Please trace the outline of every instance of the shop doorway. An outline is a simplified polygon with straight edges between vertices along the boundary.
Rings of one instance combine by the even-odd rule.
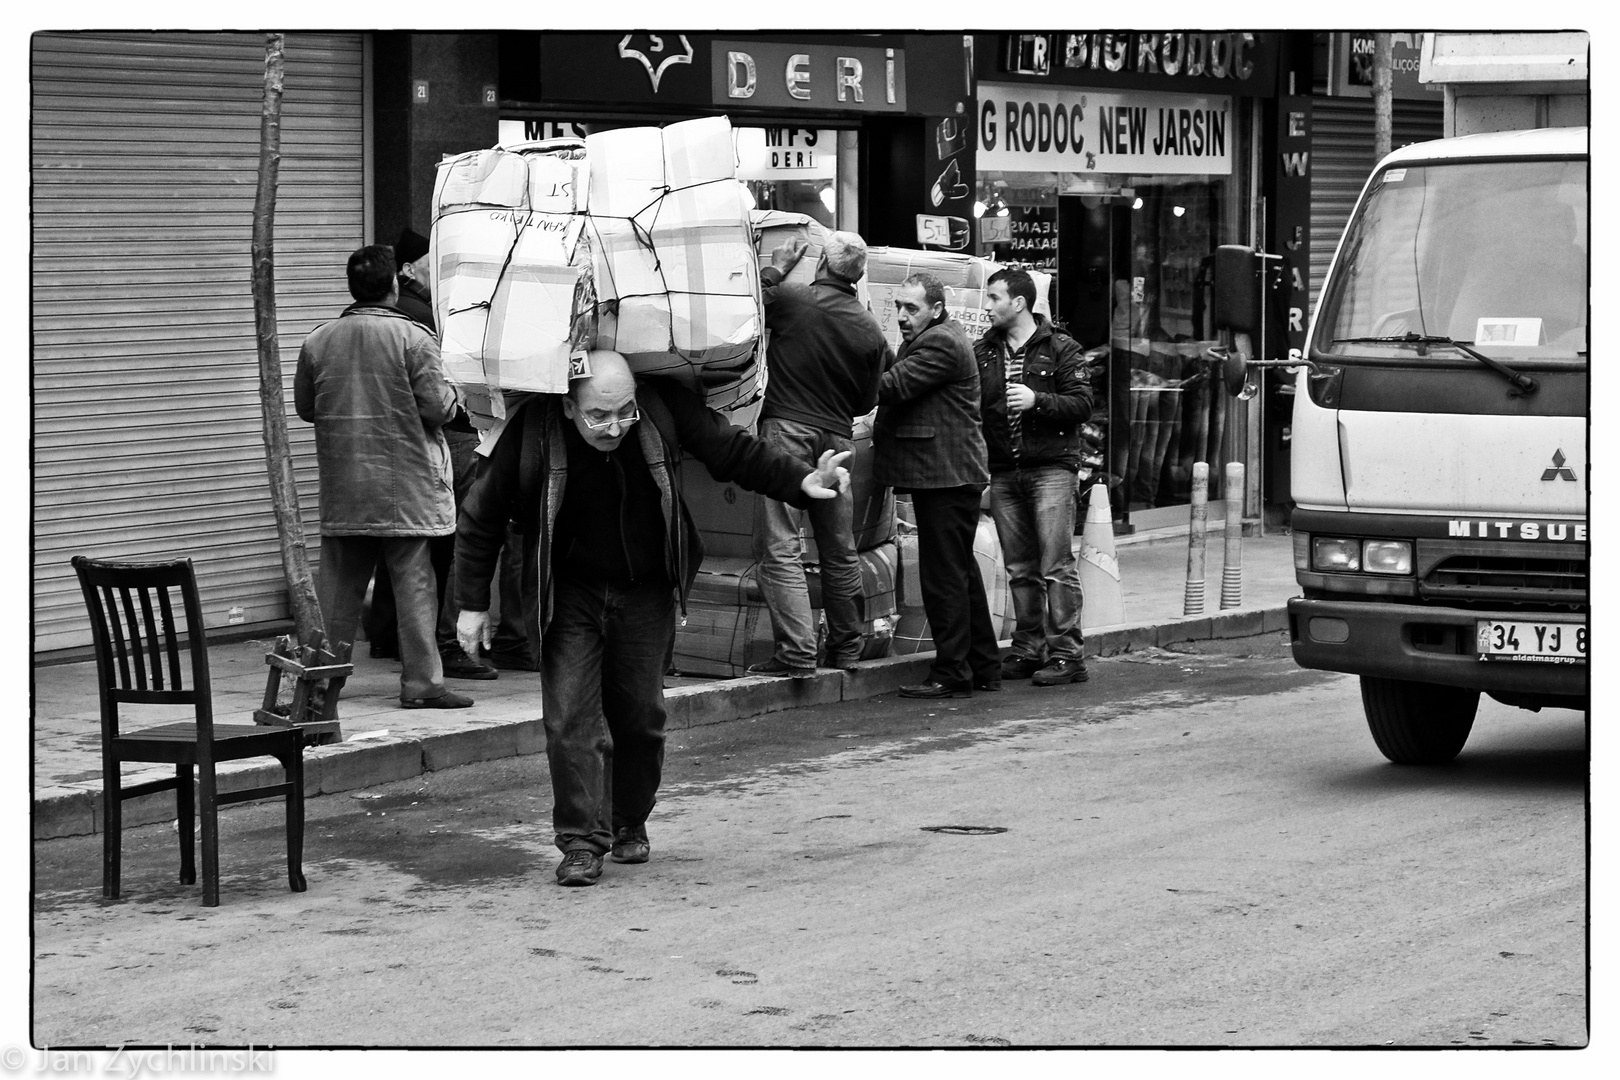
[[[1189,180],[1135,186],[1108,193],[1059,195],[1058,316],[1087,352],[1093,368],[1094,418],[1105,430],[1107,451],[1105,470],[1117,533],[1185,524],[1194,462],[1209,462],[1211,502],[1220,500],[1229,444],[1226,395],[1212,386],[1203,352],[1214,338],[1209,312],[1212,258],[1222,229],[1218,193],[1209,182]]]

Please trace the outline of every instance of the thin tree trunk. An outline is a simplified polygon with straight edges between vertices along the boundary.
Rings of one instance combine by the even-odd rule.
[[[251,259],[264,438],[271,499],[276,518],[281,554],[297,636],[301,645],[326,648],[324,624],[310,568],[287,435],[283,374],[278,340],[274,285],[273,225],[280,152],[280,120],[283,85],[284,34],[268,34],[265,58],[265,84],[261,121],[259,173],[253,220]]]
[[[1374,36],[1374,77],[1373,98],[1375,127],[1374,156],[1376,162],[1392,151],[1392,36],[1390,32],[1376,32]]]

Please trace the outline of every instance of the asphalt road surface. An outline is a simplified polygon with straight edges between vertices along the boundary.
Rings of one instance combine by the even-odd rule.
[[[890,1046],[1580,1047],[1588,1040],[1586,741],[1580,713],[1528,713],[1486,701],[1464,754],[1447,769],[1389,765],[1367,735],[1354,679],[1294,668],[1282,634],[1096,659],[1087,686],[1010,689],[943,704],[887,696],[673,734],[648,865],[608,867],[595,888],[556,887],[543,756],[476,765],[308,803],[307,893],[285,891],[277,804],[231,808],[222,819],[223,906],[204,910],[198,889],[178,885],[172,831],[157,826],[126,833],[124,899],[99,897],[99,837],[35,843],[34,1041],[59,1047],[128,1043],[305,1046]]]

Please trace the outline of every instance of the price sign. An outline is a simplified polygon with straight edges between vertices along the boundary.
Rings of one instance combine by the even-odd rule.
[[[958,217],[920,214],[916,216],[917,230],[917,240],[920,245],[935,247],[955,251],[965,249],[968,245],[970,232],[968,220]]]

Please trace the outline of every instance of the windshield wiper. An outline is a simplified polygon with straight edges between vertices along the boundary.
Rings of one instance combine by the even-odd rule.
[[[1410,331],[1402,335],[1371,336],[1334,339],[1333,344],[1411,344],[1417,346],[1419,356],[1427,355],[1427,346],[1436,345],[1455,348],[1478,361],[1503,377],[1515,388],[1510,396],[1525,396],[1536,392],[1540,386],[1534,378],[1516,371],[1472,347],[1472,343],[1460,341],[1445,336],[1421,335]]]

